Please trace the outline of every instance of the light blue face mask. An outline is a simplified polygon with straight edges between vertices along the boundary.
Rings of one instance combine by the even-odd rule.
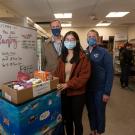
[[[89,46],[93,46],[96,45],[96,39],[94,38],[89,38],[88,37],[87,42],[89,45]]]
[[[64,46],[68,49],[72,49],[76,47],[76,41],[64,41]]]

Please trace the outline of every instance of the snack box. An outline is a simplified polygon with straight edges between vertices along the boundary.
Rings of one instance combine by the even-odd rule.
[[[2,96],[8,100],[14,103],[15,104],[20,104],[29,100],[35,99],[34,98],[44,94],[52,90],[57,88],[57,84],[59,83],[59,79],[57,77],[53,77],[53,79],[51,80],[46,81],[38,84],[36,84],[32,87],[28,88],[25,88],[21,90],[17,90],[10,87],[9,86],[8,84],[11,82],[6,83],[5,82],[2,86]]]

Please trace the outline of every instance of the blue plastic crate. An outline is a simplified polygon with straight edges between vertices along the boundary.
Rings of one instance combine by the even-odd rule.
[[[0,129],[2,132],[6,132],[7,135],[25,135],[23,134],[30,135],[39,135],[43,134],[50,129],[56,126],[62,120],[61,111],[61,99],[60,94],[55,91],[50,93],[49,93],[29,102],[26,103],[18,106],[12,104],[5,100],[1,98],[0,99]]]

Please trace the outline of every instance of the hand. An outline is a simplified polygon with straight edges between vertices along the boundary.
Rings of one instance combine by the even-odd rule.
[[[58,84],[57,87],[58,90],[62,91],[67,88],[67,83],[60,83],[62,84]]]
[[[103,102],[107,103],[110,97],[107,95],[103,95]]]

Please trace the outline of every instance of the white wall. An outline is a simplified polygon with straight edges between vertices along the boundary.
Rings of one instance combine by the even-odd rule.
[[[131,39],[135,39],[135,25],[131,25],[128,29],[128,39],[130,40]]]
[[[64,36],[66,32],[70,31],[71,30],[77,32],[79,36],[81,43],[84,49],[85,48],[87,47],[87,38],[86,40],[87,36],[87,32],[92,29],[94,29],[98,31],[100,36],[103,36],[103,40],[108,40],[109,36],[115,36],[116,33],[127,33],[128,31],[127,27],[116,27],[112,28],[109,27],[105,28],[62,28],[62,35]],[[50,28],[47,28],[46,31],[50,33]]]
[[[86,49],[87,44],[86,46],[87,42],[86,44],[87,39],[86,41],[87,36],[87,32],[92,29],[94,29],[98,31],[100,36],[103,36],[103,40],[108,40],[109,38],[109,36],[113,36],[117,33],[127,33],[127,28],[123,27],[119,28],[121,27],[116,27],[112,28],[106,27],[108,28],[63,28],[62,31],[62,35],[64,35],[67,31],[72,30],[78,33],[81,43],[84,49],[85,47]]]

